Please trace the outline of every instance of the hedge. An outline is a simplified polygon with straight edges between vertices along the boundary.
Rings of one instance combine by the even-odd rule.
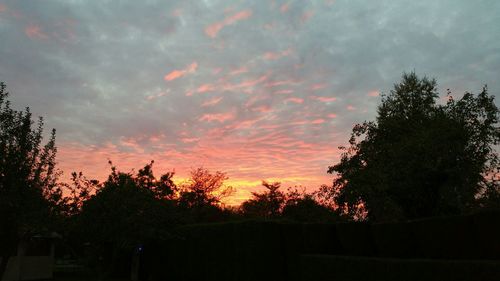
[[[403,259],[376,258],[364,257],[340,256],[316,255],[303,255],[301,259],[302,280],[311,280],[320,281],[325,280],[348,281],[433,281],[453,280],[454,281],[496,281],[500,280],[500,261],[450,260]]]

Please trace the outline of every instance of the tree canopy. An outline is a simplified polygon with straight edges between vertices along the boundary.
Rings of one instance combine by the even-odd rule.
[[[3,258],[0,267],[0,279],[5,269],[6,261],[16,248],[18,241],[31,234],[48,230],[49,221],[62,197],[62,193],[57,184],[58,173],[55,167],[55,156],[57,150],[55,144],[55,130],[52,131],[47,142],[43,145],[43,119],[39,118],[36,126],[29,108],[19,111],[12,109],[8,99],[9,94],[4,83],[0,83],[0,253]]]
[[[336,205],[351,216],[362,216],[367,215],[369,219],[378,220],[409,219],[436,215],[459,214],[477,206],[479,197],[493,197],[499,194],[498,176],[499,158],[494,146],[499,144],[500,130],[496,126],[499,119],[499,112],[493,101],[494,97],[489,95],[486,87],[477,95],[466,93],[460,99],[454,99],[448,91],[446,104],[438,104],[437,81],[424,78],[420,78],[414,73],[404,74],[400,83],[394,85],[394,89],[387,95],[383,95],[376,120],[354,125],[348,147],[341,147],[343,152],[339,163],[329,167],[328,172],[336,175],[332,187],[323,188],[324,195],[333,199]]]

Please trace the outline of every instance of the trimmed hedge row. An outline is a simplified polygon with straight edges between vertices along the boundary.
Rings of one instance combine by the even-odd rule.
[[[500,261],[456,260],[405,259],[378,258],[368,257],[334,256],[318,255],[303,255],[301,258],[301,276],[302,280],[313,280],[318,281],[327,280],[350,281],[362,281],[366,280],[375,281],[441,281],[445,280],[462,281],[496,281],[500,280]]]
[[[252,221],[193,225],[177,228],[177,238],[164,242],[157,246],[151,246],[154,257],[147,259],[152,261],[151,271],[156,280],[168,279],[179,280],[300,280],[301,272],[307,271],[309,261],[300,260],[302,254],[317,254],[337,256],[334,260],[339,261],[338,256],[350,256],[347,260],[330,267],[341,269],[343,264],[349,268],[351,262],[369,270],[380,271],[380,266],[407,266],[410,271],[420,267],[424,270],[432,269],[435,264],[413,259],[456,260],[464,259],[481,260],[500,260],[500,212],[491,212],[464,216],[428,219],[399,223],[384,223],[372,224],[360,222],[329,224],[297,224],[291,223]],[[436,261],[436,266],[443,266],[443,273],[461,262]],[[378,257],[403,259],[398,261],[390,259],[381,264],[380,259],[356,260],[354,256],[363,257]],[[476,268],[489,267],[482,263]],[[332,262],[331,258],[327,258],[328,265]],[[475,261],[472,270],[477,267]]]

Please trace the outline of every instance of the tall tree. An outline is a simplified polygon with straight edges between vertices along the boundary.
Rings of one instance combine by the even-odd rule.
[[[222,199],[232,194],[233,190],[231,186],[226,186],[225,181],[229,178],[225,173],[218,171],[213,173],[207,169],[200,167],[191,171],[190,179],[180,185],[180,191],[178,195],[178,204],[180,208],[185,211],[187,219],[193,222],[198,222],[219,220],[224,213],[221,207]]]
[[[74,233],[86,242],[90,242],[96,253],[95,259],[100,255],[103,259],[100,263],[106,266],[105,271],[114,270],[120,263],[119,259],[122,253],[129,253],[137,246],[142,243],[169,237],[171,228],[175,223],[174,204],[169,198],[176,188],[172,180],[173,172],[169,172],[163,175],[158,179],[153,175],[152,162],[141,169],[136,174],[120,172],[110,162],[111,172],[107,180],[101,184],[94,182],[95,186],[89,189],[85,186],[90,182],[83,180],[84,190],[95,190],[95,194],[84,200],[77,199],[73,201],[81,204],[81,210],[77,213]],[[89,196],[84,191],[83,196]]]
[[[47,231],[49,221],[57,203],[61,198],[62,193],[56,182],[58,174],[55,168],[55,158],[57,150],[55,144],[55,130],[52,131],[47,143],[43,146],[43,119],[39,118],[38,122],[35,126],[29,107],[22,111],[12,110],[8,97],[5,83],[0,83],[0,253],[2,257],[0,264],[0,278],[6,269],[8,258],[15,253],[19,240],[24,238],[35,232]]]
[[[395,85],[388,95],[383,96],[376,120],[355,125],[347,148],[341,147],[343,151],[340,162],[330,167],[327,172],[337,175],[331,188],[323,188],[323,194],[327,197],[333,198],[337,206],[354,217],[367,215],[369,219],[380,220],[409,219],[436,215],[459,214],[477,205],[476,197],[498,192],[498,181],[494,181],[499,164],[498,153],[494,150],[500,139],[500,132],[496,125],[499,119],[499,112],[485,87],[477,96],[467,92],[462,98],[455,100],[448,94],[448,103],[441,105],[436,103],[438,96],[436,81],[418,77],[415,73],[403,74],[401,82]]]
[[[241,208],[243,214],[249,216],[253,217],[266,218],[277,218],[281,213],[282,208],[286,201],[286,197],[284,193],[280,191],[281,183],[279,182],[270,183],[262,180],[262,184],[267,190],[261,193],[252,192],[252,198],[242,203]]]

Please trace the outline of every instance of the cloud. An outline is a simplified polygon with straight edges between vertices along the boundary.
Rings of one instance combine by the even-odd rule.
[[[223,98],[224,97],[215,97],[213,98],[212,98],[206,101],[202,104],[202,107],[205,107],[217,105]]]
[[[198,120],[203,121],[211,122],[216,121],[220,123],[230,120],[234,118],[234,114],[232,113],[220,113],[216,114],[205,114]]]
[[[45,40],[49,38],[49,36],[41,30],[41,27],[37,25],[31,24],[32,25],[28,25],[25,29],[25,34],[31,39],[40,39]]]
[[[247,19],[252,16],[252,11],[250,10],[244,10],[225,18],[223,21],[214,23],[210,25],[205,28],[205,32],[209,37],[214,38],[215,38],[220,31],[220,30],[226,26],[234,24],[239,21]]]
[[[311,122],[311,124],[321,124],[325,122],[325,120],[320,118],[321,119],[316,119]]]
[[[315,96],[311,96],[311,98],[317,100],[321,102],[328,103],[338,100],[337,99],[336,97],[331,97]]]
[[[292,52],[292,51],[290,48],[279,52],[266,52],[263,56],[264,59],[269,60],[275,60],[279,59],[283,57],[289,56]]]
[[[285,102],[289,102],[298,104],[302,104],[304,101],[304,99],[295,97],[292,97],[287,99],[286,98]]]
[[[164,80],[169,81],[171,81],[179,78],[185,76],[185,75],[190,73],[194,73],[198,67],[198,66],[197,62],[193,62],[183,70],[174,70],[169,73],[170,74],[165,75]]]
[[[57,128],[58,160],[63,171],[83,170],[89,176],[105,179],[108,171],[107,158],[113,159],[120,169],[128,171],[154,159],[158,171],[176,169],[181,179],[195,163],[216,170],[226,171],[239,189],[237,202],[258,188],[261,179],[282,179],[286,185],[303,184],[310,190],[331,182],[331,175],[326,174],[327,167],[338,161],[337,147],[347,143],[353,124],[374,119],[379,99],[374,94],[390,91],[403,72],[415,70],[419,74],[437,78],[440,90],[449,88],[455,94],[480,90],[485,83],[498,101],[500,58],[496,50],[500,43],[496,28],[500,24],[497,12],[500,8],[500,1],[479,5],[465,1],[369,1],[361,3],[350,1],[277,1],[273,3],[257,1],[153,1],[104,2],[100,5],[92,5],[85,1],[26,1],[2,0],[0,16],[1,43],[0,48],[0,79],[6,82],[16,109],[30,106],[35,116],[45,116],[46,129]]]
[[[290,2],[288,2],[283,4],[280,6],[280,10],[283,14],[284,13],[288,12],[290,6]]]

